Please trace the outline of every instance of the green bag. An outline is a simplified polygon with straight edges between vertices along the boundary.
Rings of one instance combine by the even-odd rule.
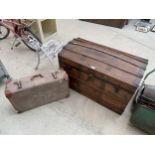
[[[154,72],[155,72],[155,69],[154,69],[145,76],[143,81],[137,92],[136,96],[135,94],[135,100],[134,98],[133,104],[134,110],[133,108],[133,113],[130,120],[132,124],[139,128],[144,130],[150,134],[155,134],[155,86],[151,85],[149,85],[145,84],[145,80],[146,80],[148,76]]]

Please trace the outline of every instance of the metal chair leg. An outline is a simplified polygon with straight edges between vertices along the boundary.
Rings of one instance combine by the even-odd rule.
[[[6,78],[6,79],[11,80],[12,79],[11,76],[10,76],[2,62],[0,60],[0,74],[1,72],[0,77],[0,82],[1,84],[2,80]]]
[[[16,42],[17,38],[15,38],[12,45],[11,49],[12,51]]]
[[[37,64],[35,68],[36,71],[39,67],[40,63],[40,51],[35,52],[37,53],[37,60],[38,58]]]

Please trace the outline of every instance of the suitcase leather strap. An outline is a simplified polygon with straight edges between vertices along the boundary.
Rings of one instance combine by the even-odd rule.
[[[51,73],[52,77],[55,79],[57,79],[57,72],[53,73]]]
[[[17,81],[13,83],[15,84],[13,85],[17,85],[17,88],[20,89],[22,88],[22,82],[21,81]]]

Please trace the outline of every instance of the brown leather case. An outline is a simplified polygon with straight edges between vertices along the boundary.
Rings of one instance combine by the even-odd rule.
[[[57,72],[56,76],[52,73],[48,72],[44,73],[42,73],[28,77],[22,78],[18,80],[14,80],[9,82],[7,82],[5,92],[6,97],[7,97],[16,110],[16,111],[21,112],[32,109],[39,106],[44,105],[48,103],[62,99],[68,96],[69,96],[69,91],[68,76],[65,71],[61,70]]]

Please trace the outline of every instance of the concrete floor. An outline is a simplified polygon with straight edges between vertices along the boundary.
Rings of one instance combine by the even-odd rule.
[[[147,134],[142,131],[134,127],[129,123],[131,102],[128,105],[125,111],[121,116],[112,111],[102,106],[80,94],[70,89],[70,97],[66,99],[56,102],[25,112],[21,114],[17,114],[14,110],[12,106],[6,98],[5,99],[4,92],[5,86],[4,84],[0,86],[0,134]],[[147,72],[155,67],[155,33],[150,32],[148,33],[142,33],[134,31],[133,22],[136,21],[131,21],[128,26],[126,26],[122,29],[120,29],[84,22],[77,20],[57,20],[57,24],[58,30],[57,37],[65,43],[72,39],[76,37],[80,37],[130,53],[139,56],[149,59],[149,64],[147,70]],[[13,41],[12,36],[7,37],[9,38],[0,42],[0,58],[3,62],[11,76],[16,79],[24,76],[31,75],[32,73],[51,69],[50,63],[46,60],[43,60],[38,71],[33,70],[36,64],[37,57],[35,53],[30,51],[23,44],[13,50],[9,50]],[[149,83],[155,81],[153,77],[146,81]]]

